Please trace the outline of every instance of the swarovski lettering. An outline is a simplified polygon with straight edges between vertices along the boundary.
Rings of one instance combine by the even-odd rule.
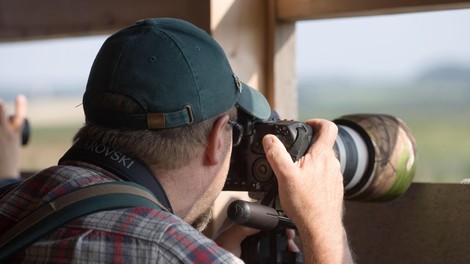
[[[128,169],[133,165],[135,161],[130,157],[126,155],[115,149],[111,149],[109,146],[92,141],[93,142],[88,142],[83,145],[84,149],[104,156],[115,162],[119,163],[119,164]]]

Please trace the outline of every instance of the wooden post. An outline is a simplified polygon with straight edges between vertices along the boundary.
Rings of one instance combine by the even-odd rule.
[[[235,71],[242,81],[259,90],[266,96],[272,107],[279,113],[282,118],[297,119],[297,94],[295,74],[295,22],[279,22],[276,17],[275,10],[275,0],[231,0],[219,1],[213,0],[211,7],[211,34],[224,48]]]

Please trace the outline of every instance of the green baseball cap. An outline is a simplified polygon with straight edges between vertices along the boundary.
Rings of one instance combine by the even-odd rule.
[[[222,48],[209,34],[197,27],[183,20],[168,18],[154,18],[141,20],[119,31],[108,38],[99,51],[92,66],[83,100],[83,106],[87,121],[101,125],[116,128],[149,129],[160,129],[178,127],[202,121],[222,113],[236,105],[248,114],[260,119],[267,119],[271,113],[268,102],[262,94],[239,80],[234,73]],[[103,92],[109,92],[123,94],[135,100],[145,109],[145,113],[139,114],[104,112],[93,108],[91,102],[93,97]]]

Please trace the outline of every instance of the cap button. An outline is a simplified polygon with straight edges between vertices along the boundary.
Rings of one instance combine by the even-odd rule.
[[[235,83],[237,90],[238,88],[239,93],[242,93],[243,87],[241,82],[238,77],[238,75],[237,77],[234,73],[233,76]]]

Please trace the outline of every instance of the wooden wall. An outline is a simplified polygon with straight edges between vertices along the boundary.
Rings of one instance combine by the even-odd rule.
[[[344,218],[352,250],[356,256],[357,263],[403,264],[450,263],[470,263],[470,184],[436,184],[414,183],[405,194],[394,200],[383,203],[376,203],[346,202],[345,218]]]

